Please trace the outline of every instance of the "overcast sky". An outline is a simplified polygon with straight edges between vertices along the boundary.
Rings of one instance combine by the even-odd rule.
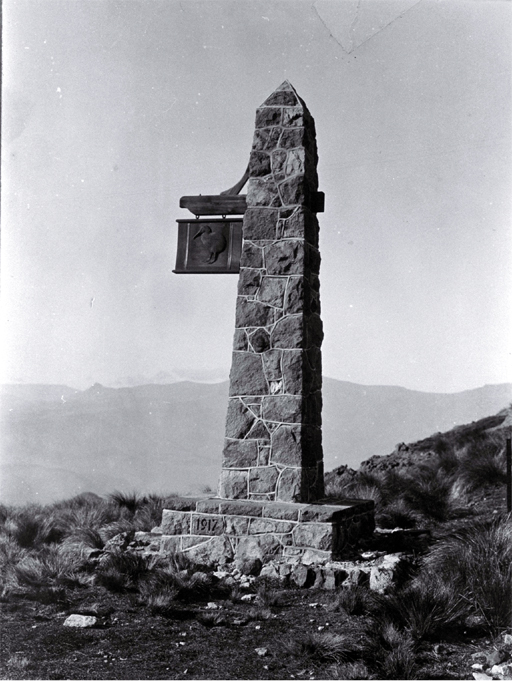
[[[179,207],[180,195],[219,193],[239,180],[249,159],[256,109],[284,79],[289,79],[314,115],[318,135],[320,188],[326,193],[326,210],[321,216],[321,290],[325,336],[323,355],[324,375],[357,383],[397,385],[419,390],[449,392],[512,380],[511,335],[511,154],[510,125],[511,3],[506,0],[230,0],[4,0],[3,144],[2,325],[4,382],[62,383],[79,388],[132,376],[138,382],[163,371],[179,379],[220,380],[229,377],[237,276],[175,275],[176,219],[190,215]]]

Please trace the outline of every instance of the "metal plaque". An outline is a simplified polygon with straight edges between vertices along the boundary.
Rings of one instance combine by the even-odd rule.
[[[178,226],[178,240],[175,273],[205,273],[209,274],[220,273],[239,273],[242,242],[242,218],[233,219],[213,219],[177,220]]]

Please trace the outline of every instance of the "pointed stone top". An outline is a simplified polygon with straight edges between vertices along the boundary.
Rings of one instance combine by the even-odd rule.
[[[265,101],[261,106],[299,106],[303,103],[296,91],[289,81],[285,80]]]
[[[277,89],[276,87],[276,91],[292,91],[296,93],[294,88],[291,83],[287,80],[285,80]]]

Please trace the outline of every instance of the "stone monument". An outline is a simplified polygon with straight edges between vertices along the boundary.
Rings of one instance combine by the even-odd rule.
[[[213,498],[176,497],[170,508],[163,511],[162,523],[146,540],[160,553],[184,552],[197,562],[213,565],[252,558],[323,563],[342,558],[360,538],[373,532],[373,502],[357,500],[321,501],[324,494],[321,428],[321,345],[323,334],[320,316],[318,228],[319,201],[315,126],[310,112],[287,80],[256,111],[256,126],[248,170],[249,183],[245,205],[241,197],[230,197],[231,204],[244,205],[235,329],[226,428],[218,495]],[[226,205],[220,197],[182,197],[212,206]],[[188,227],[187,245],[194,246],[192,233]]]
[[[319,281],[318,221],[311,205],[318,189],[316,136],[313,118],[290,84],[286,81],[257,109],[255,134],[250,158],[247,206],[243,221],[243,241],[236,308],[235,333],[223,461],[220,482],[220,497],[278,501],[311,502],[323,497],[323,463],[321,437],[321,344],[323,336],[320,314]]]

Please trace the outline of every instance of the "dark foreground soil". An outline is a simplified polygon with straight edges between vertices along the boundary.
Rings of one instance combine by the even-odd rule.
[[[338,677],[331,662],[314,663],[290,647],[290,643],[304,638],[306,634],[321,631],[341,632],[355,619],[329,609],[332,596],[329,592],[290,590],[279,593],[280,604],[264,607],[228,600],[217,601],[218,609],[209,608],[206,603],[184,604],[166,616],[153,615],[129,595],[113,595],[100,588],[87,590],[86,599],[80,596],[63,611],[56,611],[55,607],[23,602],[1,604],[1,678],[8,679],[315,679]],[[465,642],[424,644],[418,656],[419,673],[414,678],[427,679],[471,679],[472,654],[489,646],[490,640],[472,638],[468,631]],[[102,628],[80,629],[64,627],[63,623],[70,612],[98,612],[103,616]]]

